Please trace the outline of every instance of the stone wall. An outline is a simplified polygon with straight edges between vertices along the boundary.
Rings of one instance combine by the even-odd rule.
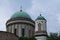
[[[6,32],[4,31],[0,31],[0,40],[18,40],[19,38],[19,37],[11,33]]]

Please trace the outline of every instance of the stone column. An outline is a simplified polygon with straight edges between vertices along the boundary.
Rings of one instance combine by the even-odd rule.
[[[21,24],[19,24],[19,29],[18,27],[19,31],[18,30],[19,33],[19,37],[21,37]]]

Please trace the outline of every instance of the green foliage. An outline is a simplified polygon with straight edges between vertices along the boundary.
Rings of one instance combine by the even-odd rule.
[[[30,37],[29,40],[36,40],[35,37]]]
[[[26,37],[20,37],[19,40],[28,40],[28,38]]]
[[[60,35],[57,34],[59,33],[50,33],[50,34],[47,39],[48,40],[60,40]]]
[[[29,37],[31,38],[24,37],[20,37],[19,40],[36,40],[35,37]]]

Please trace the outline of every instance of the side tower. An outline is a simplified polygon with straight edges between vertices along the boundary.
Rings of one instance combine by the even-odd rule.
[[[47,22],[45,18],[40,14],[40,17],[39,15],[35,21],[35,38],[38,40],[46,40],[47,36],[47,31],[46,22]]]

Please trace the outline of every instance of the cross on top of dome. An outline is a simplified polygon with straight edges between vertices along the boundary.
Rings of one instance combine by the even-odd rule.
[[[20,8],[20,12],[22,12],[22,5]]]

